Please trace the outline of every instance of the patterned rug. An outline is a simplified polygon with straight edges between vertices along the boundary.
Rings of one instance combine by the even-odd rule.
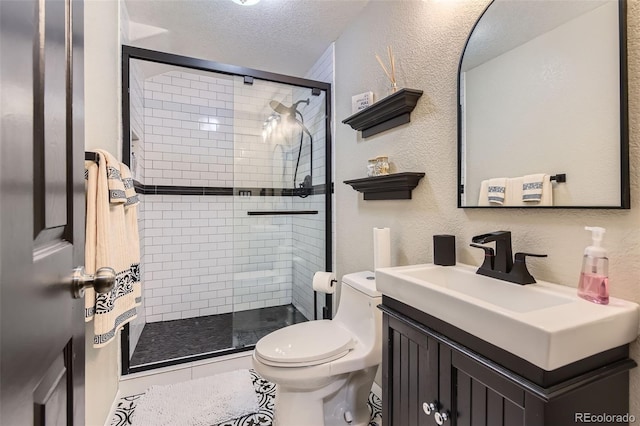
[[[259,397],[259,412],[213,426],[272,426],[273,418],[273,411],[275,396],[275,385],[259,376],[254,370],[249,370],[251,374],[254,387]],[[113,418],[111,422],[111,426],[128,426],[133,425],[132,418],[138,399],[144,394],[138,394],[121,398],[118,404]],[[370,426],[381,426],[381,400],[375,394],[370,393],[368,401],[371,418]]]

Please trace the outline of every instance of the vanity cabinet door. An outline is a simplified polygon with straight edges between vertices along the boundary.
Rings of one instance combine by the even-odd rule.
[[[513,426],[528,425],[532,423],[525,421],[525,391],[521,388],[469,357],[455,350],[452,350],[451,363],[451,375],[455,397],[456,405],[455,409],[457,426]],[[535,413],[529,413],[530,416]]]
[[[387,344],[383,353],[383,425],[388,426],[435,426],[434,413],[429,404],[436,404],[439,399],[439,346],[438,342],[411,326],[395,318],[384,315],[384,340]]]
[[[384,346],[383,357],[383,410],[383,426],[437,426],[436,417],[443,425],[468,426],[543,426],[544,406],[539,399],[534,398],[521,387],[485,366],[479,361],[429,334],[428,329],[420,327],[403,318],[384,314],[383,319]]]

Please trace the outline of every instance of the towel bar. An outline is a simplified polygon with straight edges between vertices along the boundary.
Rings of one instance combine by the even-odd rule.
[[[247,214],[251,216],[266,215],[303,215],[318,214],[317,210],[277,210],[273,211],[248,211]]]
[[[99,157],[97,153],[95,152],[89,152],[85,151],[85,160],[92,161],[93,161],[97,163],[99,162]]]

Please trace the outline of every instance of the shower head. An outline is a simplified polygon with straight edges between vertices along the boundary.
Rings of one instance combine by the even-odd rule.
[[[310,102],[309,98],[304,100],[300,100],[294,103],[291,107],[287,107],[282,103],[272,99],[269,103],[270,107],[276,112],[281,115],[288,115],[294,117],[296,116],[296,113],[298,113],[297,108],[300,103],[304,103],[308,106]]]
[[[276,112],[282,115],[289,115],[291,110],[292,109],[285,106],[281,103],[277,101],[273,100],[269,102],[269,104],[272,109]]]

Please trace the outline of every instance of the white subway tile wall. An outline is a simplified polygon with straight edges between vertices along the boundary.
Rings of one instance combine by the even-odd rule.
[[[312,253],[323,260],[324,228],[324,210],[319,215],[307,216],[298,225],[296,216],[248,216],[247,210],[286,210],[302,208],[324,209],[323,195],[303,199],[295,197],[159,195],[146,194],[144,200],[143,276],[146,321],[152,322],[231,312],[292,303],[295,261],[303,266],[305,282],[300,283],[300,299],[307,298],[306,305],[312,307],[311,277],[314,271],[324,269],[324,261],[300,261],[301,253]],[[243,79],[219,75],[209,76],[173,71],[146,79],[144,86],[143,184],[148,185],[209,186],[244,188],[293,187],[292,177],[299,141],[299,130],[278,139],[263,135],[263,123],[274,111],[268,106],[271,99],[291,106],[292,90],[290,86],[255,80],[253,86],[243,85]],[[324,163],[324,147],[320,158],[314,158],[314,168]],[[309,116],[309,123],[323,122],[323,116],[317,120]],[[316,235],[310,231],[317,227],[312,221],[319,221]],[[303,313],[309,318],[310,309]],[[316,262],[322,266],[314,270]],[[321,145],[324,137],[318,136]]]
[[[318,210],[318,215],[297,215],[292,217],[292,234],[294,251],[292,262],[293,275],[292,286],[292,304],[308,319],[314,319],[312,279],[315,272],[326,270],[325,249],[325,194],[319,194],[303,198],[292,198],[293,208],[297,210]],[[318,293],[318,318],[322,318],[321,306],[324,306],[324,293]]]
[[[136,61],[130,62],[130,120],[132,147],[130,161],[130,168],[134,179],[138,181],[144,181],[144,88],[143,90],[144,81],[140,64]],[[137,317],[130,322],[129,347],[130,356],[132,355],[136,347],[145,324],[146,323],[144,301],[145,293],[143,290],[142,295],[142,305],[137,308]],[[140,201],[138,211],[138,223],[140,240],[144,242],[145,231],[144,208],[144,195],[139,193]],[[141,259],[144,257],[145,247],[140,243]],[[141,261],[141,273],[144,269],[144,265]]]
[[[144,171],[145,146],[144,139],[145,122],[144,109],[144,78],[138,61],[133,60],[130,64],[130,126],[131,148],[130,167],[134,180],[143,181]]]
[[[224,75],[206,76],[176,71],[169,72],[148,78],[144,84],[145,144],[145,185],[201,186],[229,187],[233,185],[233,144],[234,140],[233,127],[233,78]]]
[[[293,188],[293,167],[297,158],[293,152],[297,155],[297,150],[300,132],[299,128],[288,121],[286,117],[281,118],[277,129],[270,133],[265,129],[265,124],[275,113],[269,103],[274,100],[289,106],[292,101],[292,86],[259,80],[250,85],[245,85],[242,77],[235,77],[235,83],[234,111],[235,115],[234,125],[235,135],[234,183],[236,187],[262,187]]]
[[[143,280],[145,284],[145,305],[147,322],[154,322],[231,312],[233,305],[232,263],[233,259],[233,197],[227,196],[153,195],[146,194],[145,199],[145,214],[146,226],[143,244],[145,248]]]
[[[288,304],[292,304],[292,256],[293,252],[292,221],[290,216],[248,216],[247,211],[284,210],[291,209],[291,197],[270,197],[252,196],[250,197],[235,197],[234,208],[234,228],[233,273],[234,283],[233,290],[234,310],[239,311]]]
[[[293,216],[293,244],[295,248],[293,262],[292,302],[295,307],[309,319],[313,319],[313,292],[311,284],[315,271],[326,271],[326,215],[325,193],[302,198],[294,198],[294,208],[302,210],[318,210],[319,214],[311,216]],[[304,109],[305,124],[313,136],[313,185],[325,184],[326,172],[326,141],[325,122],[326,116],[325,105],[326,93],[322,92],[321,96],[311,96],[309,106]],[[333,44],[325,52],[317,61],[305,77],[314,80],[333,83]],[[322,317],[321,307],[325,302],[324,294],[320,293],[317,300],[318,312],[318,318]],[[300,92],[300,97],[305,95]]]
[[[335,63],[334,59],[335,55],[335,44],[332,43],[305,76],[305,78],[330,83],[335,88],[334,75]],[[332,257],[331,262],[333,271],[336,271],[336,247],[335,214],[335,207],[332,211],[332,218],[331,222],[332,226]],[[335,134],[335,127],[337,120],[335,114],[335,107],[332,111],[331,127],[330,134]],[[335,181],[335,155],[329,160],[332,166],[331,168],[332,172],[331,181]],[[332,90],[332,98],[330,101],[331,106],[335,104],[335,94]],[[332,152],[335,152],[335,140],[332,139]],[[335,205],[335,194],[331,195],[332,205]]]

